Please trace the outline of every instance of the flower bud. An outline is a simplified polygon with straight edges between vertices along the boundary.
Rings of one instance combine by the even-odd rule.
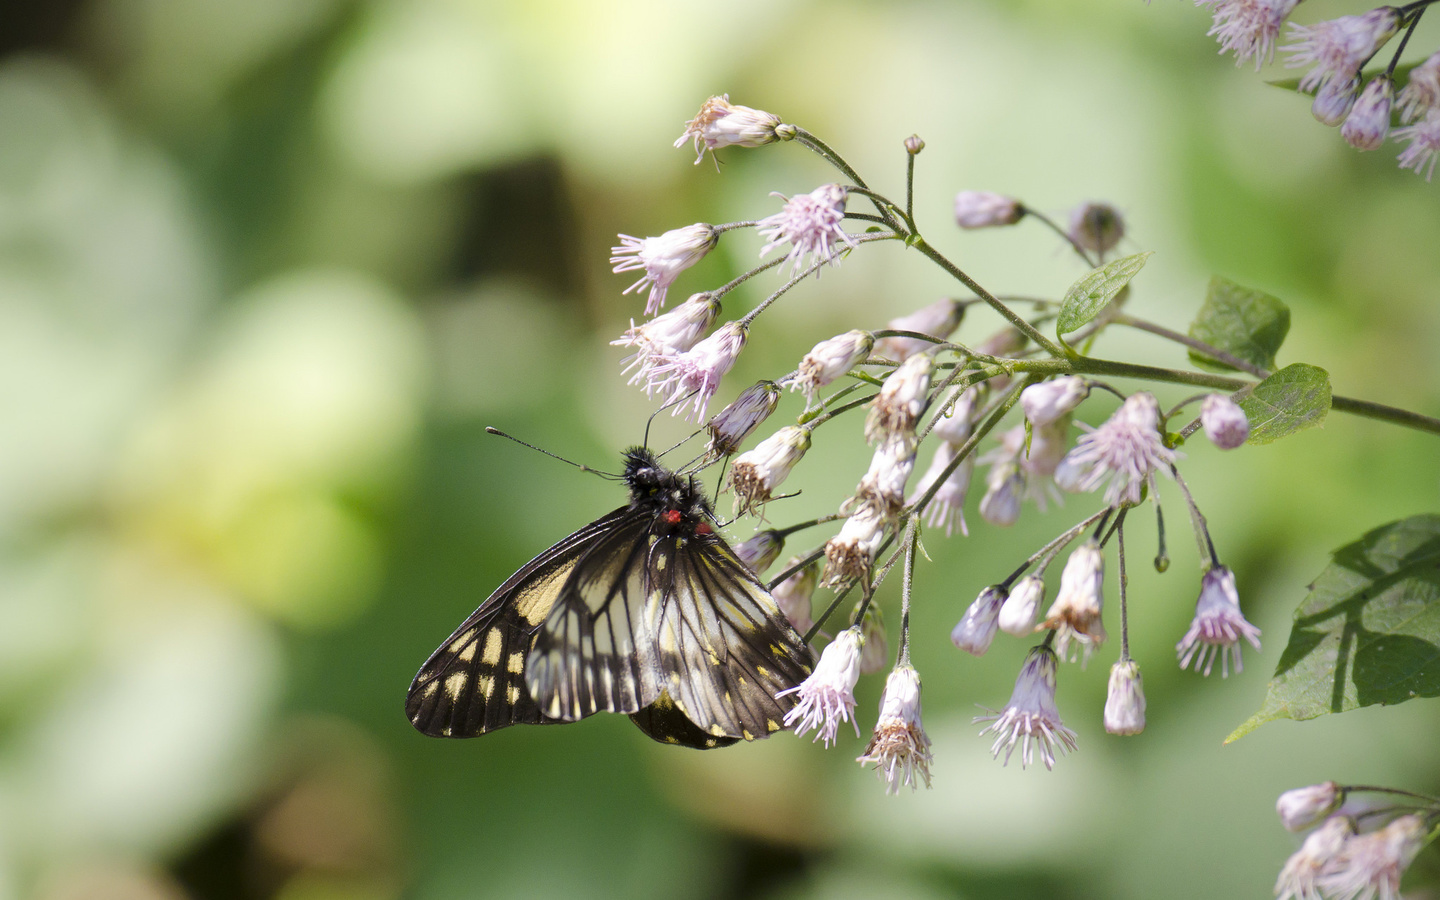
[[[1250,429],[1248,419],[1242,408],[1227,395],[1221,394],[1211,394],[1202,399],[1201,422],[1207,437],[1220,449],[1227,450],[1239,447],[1248,439]]]
[[[1104,253],[1114,248],[1125,234],[1124,221],[1119,211],[1111,205],[1100,203],[1086,203],[1072,211],[1067,235],[1078,245],[1093,252]]]
[[[1048,612],[1044,625],[1057,631],[1056,651],[1060,657],[1067,658],[1069,644],[1073,641],[1082,646],[1086,660],[1093,649],[1103,642],[1106,636],[1102,621],[1104,573],[1104,556],[1099,544],[1093,537],[1085,541],[1071,553],[1062,573],[1060,589],[1056,600]]]
[[[904,143],[907,153],[912,156],[918,155],[925,148],[925,142],[917,135],[912,134],[911,136],[905,139]]]
[[[772,493],[784,480],[810,447],[810,430],[800,426],[787,426],[737,458],[731,468],[730,482],[735,494],[738,514],[757,512],[772,497]]]
[[[703,157],[705,152],[727,146],[754,147],[794,136],[784,133],[780,118],[770,113],[730,103],[727,94],[709,98],[675,143],[676,148],[682,147],[687,140],[692,140],[697,154],[696,165]]]
[[[996,193],[984,191],[961,191],[955,196],[954,209],[957,225],[963,229],[975,229],[1016,224],[1026,212],[1019,200]]]
[[[867,441],[873,444],[895,436],[913,440],[916,424],[925,407],[930,384],[933,359],[928,355],[922,354],[910,357],[900,364],[884,382],[872,405],[866,421],[865,434]]]
[[[836,536],[830,539],[825,546],[826,563],[821,582],[823,587],[834,587],[867,574],[883,539],[885,518],[882,512],[866,503],[847,518]]]
[[[707,453],[714,460],[735,453],[747,437],[767,418],[773,413],[779,401],[781,390],[774,382],[761,381],[742,392],[738,398],[718,413],[708,422],[706,427],[711,436]]]
[[[1330,126],[1339,125],[1346,117],[1355,103],[1358,85],[1358,78],[1334,78],[1324,83],[1316,93],[1312,106],[1312,114],[1321,123]]]
[[[1298,833],[1307,829],[1335,811],[1344,800],[1344,795],[1337,783],[1332,780],[1323,783],[1284,792],[1277,800],[1276,809],[1283,826],[1289,831]]]
[[[758,575],[770,567],[783,549],[784,539],[775,530],[764,530],[734,548],[737,557],[753,572]]]
[[[771,595],[782,612],[797,631],[803,634],[813,626],[812,599],[819,577],[819,563],[812,563],[784,580],[771,591]],[[793,557],[784,565],[787,570],[798,564],[803,557]]]
[[[1010,592],[1000,609],[997,622],[1000,629],[1011,635],[1022,637],[1033,633],[1041,604],[1044,598],[1045,586],[1043,578],[1037,574],[1033,574],[1020,580]]]
[[[907,315],[890,320],[887,325],[889,329],[929,335],[941,341],[946,340],[958,327],[963,317],[965,306],[956,300],[945,298]],[[875,354],[901,363],[915,354],[923,353],[934,348],[935,342],[917,338],[887,337],[875,341]]]
[[[1107,699],[1104,710],[1104,728],[1109,733],[1119,735],[1133,735],[1141,733],[1145,726],[1145,700],[1138,663],[1131,659],[1117,661],[1111,668]]]
[[[1409,71],[1406,86],[1401,90],[1397,98],[1401,111],[1401,119],[1407,123],[1413,122],[1425,115],[1430,110],[1440,108],[1440,50]]]
[[[1036,427],[1048,425],[1074,410],[1089,395],[1089,384],[1084,378],[1077,376],[1062,376],[1043,382],[1030,385],[1022,391],[1020,401],[1026,418]]]
[[[794,377],[788,381],[791,390],[799,389],[805,394],[807,401],[807,410],[813,405],[818,388],[828,385],[846,374],[853,368],[867,359],[875,342],[874,336],[867,331],[853,330],[816,344],[802,360]]]
[[[1006,589],[1000,585],[993,585],[984,589],[952,631],[950,640],[960,649],[977,656],[983,655],[988,649],[996,633],[998,614],[1007,597]]]
[[[1381,76],[1371,80],[1366,86],[1345,119],[1341,129],[1342,139],[1358,150],[1365,151],[1377,149],[1382,145],[1390,129],[1391,107],[1394,94],[1394,83],[1388,76]]]

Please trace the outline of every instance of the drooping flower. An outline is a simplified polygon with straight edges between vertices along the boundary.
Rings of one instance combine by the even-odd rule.
[[[856,626],[842,631],[823,651],[811,675],[802,684],[778,692],[777,698],[796,693],[799,702],[786,713],[784,724],[793,728],[796,736],[802,736],[813,729],[817,732],[814,740],[822,740],[827,747],[834,744],[839,724],[851,720],[855,704],[853,689],[859,678],[862,635],[860,628]],[[856,733],[859,737],[858,722],[854,722]]]
[[[775,530],[763,530],[734,548],[737,557],[753,572],[758,575],[770,567],[783,549],[785,540]]]
[[[1406,84],[1397,97],[1402,121],[1411,123],[1431,110],[1440,108],[1440,50],[1409,71]]]
[[[1132,659],[1122,659],[1112,666],[1103,718],[1105,730],[1110,734],[1123,735],[1134,735],[1143,732],[1145,725],[1145,711],[1146,705],[1138,662]]]
[[[957,193],[954,203],[954,212],[957,225],[963,229],[976,229],[1011,225],[1017,223],[1026,212],[1024,206],[1016,199],[992,192],[967,190]]]
[[[873,455],[870,467],[859,483],[854,502],[872,504],[889,518],[893,518],[903,508],[905,500],[905,487],[914,469],[916,456],[915,443],[909,436],[898,434],[887,437]]]
[[[674,405],[672,415],[678,415],[690,407],[696,420],[704,419],[708,405],[725,373],[729,371],[745,345],[748,335],[743,323],[735,321],[726,324],[685,352],[657,359],[649,368],[646,393],[659,392],[665,395],[664,405]]]
[[[812,599],[819,577],[819,563],[811,563],[784,580],[771,591],[771,595],[782,612],[797,632],[804,634],[813,626]],[[786,562],[784,569],[788,570],[799,563],[803,557],[794,557]]]
[[[1207,437],[1217,448],[1224,450],[1234,449],[1244,444],[1249,437],[1250,429],[1248,419],[1244,411],[1228,394],[1209,394],[1202,401],[1200,420]]]
[[[956,647],[976,656],[981,656],[987,651],[996,633],[999,612],[1007,597],[1007,589],[1001,585],[991,585],[983,590],[951,632],[951,639]]]
[[[1346,78],[1333,78],[1325,82],[1316,92],[1312,107],[1312,114],[1316,120],[1325,125],[1333,127],[1341,124],[1353,108],[1358,96],[1359,86],[1359,78],[1354,76]]]
[[[919,354],[908,358],[887,377],[872,403],[865,425],[865,439],[872,444],[897,436],[913,441],[917,422],[924,410],[930,385],[933,360],[929,355]]]
[[[1321,873],[1337,856],[1345,844],[1355,833],[1354,821],[1346,816],[1332,816],[1305,839],[1300,849],[1290,857],[1282,868],[1274,889],[1276,900],[1323,900],[1318,883]]]
[[[875,342],[874,336],[867,331],[853,330],[816,344],[802,360],[795,375],[788,382],[791,390],[800,389],[806,397],[806,407],[807,411],[814,405],[818,389],[833,382],[867,359]]]
[[[1241,612],[1233,572],[1225,566],[1216,566],[1205,572],[1194,618],[1186,634],[1176,647],[1180,668],[1188,668],[1193,660],[1195,670],[1208,677],[1217,658],[1222,662],[1222,677],[1228,677],[1228,670],[1232,664],[1237,674],[1243,670],[1239,640],[1244,637],[1256,650],[1260,649],[1260,630],[1246,620]]]
[[[821,585],[827,587],[836,587],[850,580],[867,576],[883,539],[885,518],[883,512],[869,504],[863,504],[847,518],[836,536],[831,538],[825,545],[826,564],[822,576]]]
[[[939,486],[924,511],[925,523],[933,528],[944,527],[947,537],[951,535],[954,525],[958,522],[961,533],[968,536],[968,526],[964,514],[964,506],[974,467],[974,454],[970,454],[958,464]],[[929,467],[910,496],[910,502],[914,502],[928,491],[952,461],[960,448],[955,444],[942,440],[937,445]]]
[[[610,262],[615,273],[638,270],[643,270],[645,274],[622,293],[626,294],[650,286],[645,313],[652,316],[663,307],[668,288],[684,270],[692,266],[705,256],[719,241],[719,232],[709,224],[697,223],[687,227],[669,231],[657,237],[639,238],[620,234],[621,246],[613,247]]]
[[[757,513],[772,497],[772,493],[784,480],[810,447],[810,430],[802,426],[786,426],[751,450],[738,456],[730,469],[730,485],[735,494],[737,514]]]
[[[1026,418],[1035,427],[1049,425],[1073,411],[1089,394],[1089,383],[1081,376],[1061,376],[1056,378],[1028,386],[1021,393],[1020,402]]]
[[[1125,235],[1125,224],[1119,210],[1108,204],[1092,202],[1083,204],[1072,211],[1067,234],[1075,243],[1088,250],[1102,254],[1114,248]]]
[[[945,298],[907,315],[890,320],[886,327],[891,330],[906,331],[932,336],[939,341],[944,341],[956,330],[963,318],[965,306],[956,300]],[[900,337],[886,337],[876,340],[874,351],[876,355],[901,362],[932,349],[936,346],[935,342],[918,338]]]
[[[1068,658],[1072,641],[1083,648],[1083,660],[1087,660],[1093,649],[1103,643],[1106,637],[1102,620],[1104,573],[1104,554],[1095,538],[1090,538],[1079,545],[1071,554],[1062,573],[1061,584],[1056,600],[1049,610],[1043,625],[1056,630],[1056,652],[1062,658]]]
[[[636,348],[636,352],[624,360],[625,367],[622,372],[639,367],[630,384],[647,381],[649,371],[655,362],[691,349],[699,342],[720,311],[720,303],[709,292],[695,293],[679,306],[638,326],[632,321],[631,328],[620,338],[610,343],[616,346],[631,346]]]
[[[931,433],[942,440],[958,446],[964,444],[971,434],[973,421],[984,396],[983,386],[976,385],[963,388],[954,388],[943,403],[939,404],[939,411],[934,419]]]
[[[1363,90],[1345,119],[1341,129],[1342,138],[1353,147],[1361,151],[1377,150],[1383,143],[1390,129],[1391,109],[1394,92],[1394,83],[1389,77],[1383,75],[1371,80]]]
[[[1277,800],[1276,811],[1284,827],[1291,832],[1301,832],[1328,816],[1337,809],[1344,799],[1344,794],[1336,782],[1328,781],[1318,784],[1290,790],[1281,794]]]
[[[992,756],[998,758],[1003,747],[1007,764],[1018,742],[1020,746],[1022,769],[1032,763],[1036,749],[1047,769],[1053,768],[1056,750],[1062,755],[1068,750],[1076,749],[1076,734],[1062,723],[1055,702],[1056,679],[1058,664],[1054,652],[1042,645],[1032,649],[1022,667],[1007,707],[999,713],[974,718],[975,723],[989,721],[993,723],[980,734],[994,733],[996,738],[992,747]]]
[[[1309,91],[1334,78],[1347,80],[1355,77],[1364,63],[1396,32],[1400,21],[1400,11],[1393,7],[1379,7],[1364,14],[1343,16],[1309,25],[1290,24],[1289,38],[1291,42],[1280,49],[1291,56],[1285,63],[1288,68],[1312,66],[1300,79],[1300,90]]]
[[[711,97],[704,103],[696,117],[687,123],[685,130],[673,145],[678,149],[688,140],[692,140],[697,154],[696,165],[700,162],[705,152],[728,146],[755,147],[786,138],[780,118],[770,113],[730,103],[727,94]]]
[[[1393,136],[1396,140],[1409,142],[1407,147],[1399,154],[1398,161],[1401,169],[1413,169],[1417,174],[1424,173],[1427,182],[1431,180],[1435,169],[1437,157],[1440,157],[1440,109],[1432,109],[1418,122],[1395,130]]]
[[[774,382],[761,381],[742,392],[738,398],[710,419],[706,426],[710,439],[707,449],[707,456],[715,459],[735,453],[747,437],[767,418],[773,413],[778,404],[781,390]]]
[[[1159,408],[1155,397],[1147,392],[1137,392],[1129,397],[1115,413],[1100,427],[1080,437],[1055,474],[1056,483],[1067,489],[1093,491],[1109,479],[1104,501],[1111,505],[1140,503],[1143,487],[1153,479],[1153,473],[1166,467],[1176,459],[1174,451],[1166,447],[1159,432]]]
[[[1038,574],[1033,574],[1021,579],[1010,592],[1000,610],[997,621],[999,628],[1009,634],[1020,637],[1033,633],[1041,604],[1044,598],[1045,588],[1043,577]]]
[[[922,778],[927,789],[930,785],[931,742],[924,730],[921,718],[921,682],[917,671],[906,663],[896,666],[888,677],[880,705],[880,714],[870,742],[863,755],[856,760],[862,764],[874,763],[879,777],[886,783],[887,793],[896,795],[902,785],[908,785],[914,790]]]
[[[988,471],[986,479],[987,489],[979,504],[980,515],[986,522],[999,527],[1008,527],[1014,525],[1020,514],[1022,497],[1025,491],[1025,478],[1017,462],[1011,459],[995,462]]]
[[[1235,52],[1237,67],[1253,57],[1257,71],[1273,57],[1274,42],[1284,21],[1300,0],[1197,0],[1197,5],[1210,5],[1213,11],[1213,24],[1207,35],[1219,38],[1220,53]]]
[[[758,224],[758,233],[769,241],[759,250],[762,257],[773,249],[787,243],[792,245],[786,260],[790,261],[792,274],[797,274],[811,263],[824,261],[835,267],[840,263],[838,245],[842,243],[853,248],[856,244],[843,228],[847,190],[839,184],[826,184],[809,193],[788,198],[781,212],[762,219]]]
[[[1408,814],[1395,819],[1378,831],[1350,836],[1322,868],[1318,883],[1320,894],[1330,897],[1353,900],[1399,900],[1401,877],[1425,843],[1428,829],[1425,817],[1419,814]]]

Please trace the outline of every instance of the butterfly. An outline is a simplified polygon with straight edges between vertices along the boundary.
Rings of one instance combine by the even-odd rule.
[[[802,682],[813,666],[812,652],[778,608],[765,587],[716,532],[712,510],[693,478],[668,470],[644,447],[624,453],[629,503],[577,531],[531,560],[490,595],[422,665],[406,697],[406,715],[421,733],[439,737],[473,737],[510,725],[573,722],[601,711],[627,713],[640,730],[657,741],[704,749],[765,737],[783,728],[785,714],[797,702],[793,694],[775,695]]]

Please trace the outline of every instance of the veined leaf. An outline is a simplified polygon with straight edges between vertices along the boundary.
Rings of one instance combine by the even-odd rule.
[[[1331,387],[1324,369],[1296,362],[1260,382],[1239,404],[1250,422],[1252,429],[1247,443],[1258,444],[1269,443],[1294,432],[1321,424],[1331,407]]]
[[[1066,292],[1057,318],[1056,329],[1057,337],[1076,330],[1093,320],[1106,305],[1116,296],[1143,267],[1153,251],[1147,251],[1118,259],[1092,270],[1073,284]]]
[[[1216,275],[1210,281],[1205,302],[1189,330],[1189,335],[1262,369],[1273,370],[1276,364],[1275,356],[1288,333],[1290,318],[1288,307],[1279,299],[1264,292],[1245,287]],[[1189,354],[1191,361],[1206,368],[1234,371],[1234,367],[1192,349]]]

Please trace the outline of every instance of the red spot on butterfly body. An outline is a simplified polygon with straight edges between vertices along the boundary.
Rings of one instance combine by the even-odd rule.
[[[711,534],[713,530],[709,524],[701,521],[696,527],[694,532],[698,535],[707,535]]]
[[[678,510],[667,510],[662,517],[667,524],[676,525],[682,521],[682,513]]]

